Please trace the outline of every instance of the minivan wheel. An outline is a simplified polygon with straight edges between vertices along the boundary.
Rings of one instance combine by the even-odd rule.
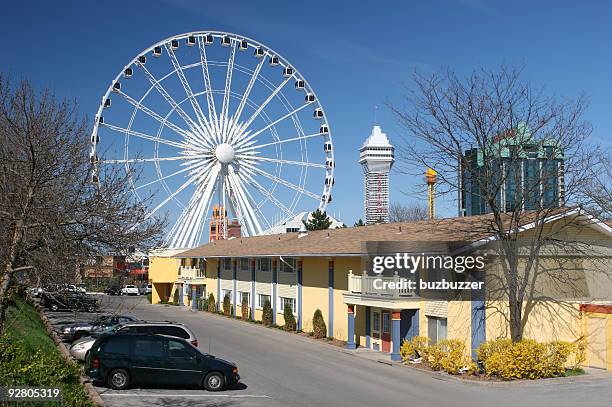
[[[59,306],[56,304],[52,304],[50,307],[51,311],[55,312],[59,310]]]
[[[219,391],[223,389],[224,385],[224,377],[221,373],[217,372],[212,372],[207,374],[204,380],[204,388],[209,391]]]
[[[108,385],[112,388],[116,390],[123,390],[129,387],[130,382],[130,378],[129,374],[126,370],[122,369],[115,369],[109,374],[108,379]]]

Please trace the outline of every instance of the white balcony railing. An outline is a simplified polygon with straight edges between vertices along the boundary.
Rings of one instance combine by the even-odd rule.
[[[181,266],[179,269],[179,279],[186,280],[195,279],[204,277],[204,273],[203,272],[199,267],[187,266]]]
[[[415,297],[417,292],[401,285],[409,280],[404,277],[400,277],[397,273],[393,276],[373,276],[365,274],[361,275],[355,275],[349,270],[348,281],[348,291],[353,294],[360,294],[364,296],[388,298],[392,299],[396,298]]]

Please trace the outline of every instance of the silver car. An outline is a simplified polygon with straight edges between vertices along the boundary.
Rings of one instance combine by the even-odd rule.
[[[117,326],[100,333],[114,333],[118,332],[127,333],[145,333],[165,335],[181,338],[189,342],[194,346],[198,347],[198,341],[194,334],[191,330],[181,323],[163,322],[134,322]],[[88,336],[74,342],[70,349],[70,355],[80,361],[85,361],[88,352],[91,348],[99,335],[94,336]]]

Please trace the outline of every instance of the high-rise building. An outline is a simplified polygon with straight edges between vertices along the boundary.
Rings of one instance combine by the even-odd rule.
[[[374,126],[371,134],[365,141],[360,150],[360,157],[359,162],[362,166],[365,178],[364,192],[365,196],[365,220],[366,224],[389,221],[389,173],[394,161],[394,147],[390,144],[386,135],[379,126]]]
[[[565,204],[564,187],[564,162],[562,149],[553,142],[544,140],[534,140],[526,125],[520,124],[515,131],[500,135],[493,139],[485,155],[481,149],[474,148],[467,150],[460,161],[459,216],[467,216],[484,214],[492,212],[485,196],[493,196],[493,190],[498,189],[494,199],[502,212],[509,212],[517,208],[521,210],[534,210],[542,208],[561,207]]]

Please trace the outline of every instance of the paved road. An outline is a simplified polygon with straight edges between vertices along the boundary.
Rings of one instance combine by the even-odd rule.
[[[612,399],[612,380],[608,374],[597,378],[584,377],[562,383],[547,381],[514,385],[485,386],[458,382],[454,380],[437,377],[402,366],[391,366],[348,353],[340,349],[291,334],[202,312],[194,313],[182,307],[151,305],[142,297],[129,298],[105,297],[104,302],[107,308],[129,313],[146,320],[166,320],[179,321],[188,325],[198,337],[200,349],[237,363],[244,387],[216,394],[197,389],[135,389],[119,392],[102,387],[98,389],[106,402],[112,406],[168,405],[183,406],[381,406],[455,407],[460,405],[501,407],[508,406],[609,406]],[[55,319],[61,319],[62,315],[58,314]]]

